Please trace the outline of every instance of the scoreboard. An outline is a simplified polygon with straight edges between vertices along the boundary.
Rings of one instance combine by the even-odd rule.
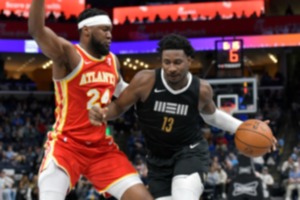
[[[217,40],[215,43],[216,57],[216,61],[217,69],[242,69],[243,67],[243,41],[241,40],[236,39],[232,40]]]

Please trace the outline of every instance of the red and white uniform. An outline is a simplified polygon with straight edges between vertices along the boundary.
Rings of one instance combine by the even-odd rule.
[[[52,131],[48,133],[48,139],[46,145],[45,156],[39,172],[41,172],[46,168],[51,159],[69,175],[71,184],[70,188],[74,186],[81,175],[86,176],[93,184],[96,189],[100,192],[105,191],[107,187],[116,181],[128,175],[136,174],[135,170],[122,152],[118,148],[111,137],[105,135],[106,125],[98,126],[94,126],[89,122],[88,111],[94,105],[105,106],[110,102],[119,78],[114,55],[111,53],[101,59],[97,59],[91,56],[77,44],[75,47],[82,58],[80,64],[68,75],[64,79],[58,80],[54,80],[55,88],[56,108],[55,112],[56,120]]]

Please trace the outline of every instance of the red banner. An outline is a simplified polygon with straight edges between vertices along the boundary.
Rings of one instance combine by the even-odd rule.
[[[115,26],[113,30],[113,38],[116,40],[138,40],[159,39],[167,34],[175,32],[189,37],[196,37],[223,36],[246,35],[274,34],[291,33],[296,33],[300,32],[300,16],[280,16],[276,17],[252,18],[229,20],[218,20],[183,22],[160,23],[150,24],[142,24],[120,25]]]
[[[72,15],[78,16],[78,14],[84,9],[85,5],[85,0],[46,0],[46,11],[48,14],[51,10],[56,16],[58,16],[63,12],[68,19],[70,15]],[[18,16],[22,15],[27,18],[29,11],[30,5],[32,0],[1,0],[0,3],[0,10],[4,10],[5,15],[10,15],[12,11],[13,12]]]
[[[155,18],[159,16],[160,20],[164,21],[169,17],[174,22],[179,16],[182,20],[186,20],[190,16],[191,20],[196,20],[203,19],[201,20],[212,19],[216,17],[216,16],[222,19],[230,19],[234,17],[234,16],[238,18],[243,17],[250,17],[254,13],[259,16],[264,10],[264,0],[243,0],[240,1],[236,1],[210,2],[200,3],[178,4],[165,5],[145,6],[123,7],[118,7],[113,9],[113,20],[114,24],[123,24],[127,20],[132,23],[139,19],[140,23],[144,18],[147,18],[149,22],[155,22]]]
[[[202,21],[192,22],[154,23],[156,24],[141,24],[119,25],[114,26],[113,31],[113,40],[117,41],[160,39],[163,36],[169,33],[179,33],[188,37],[198,37],[221,36],[246,35],[274,34],[293,33],[300,33],[300,16],[280,16],[278,17],[270,17],[251,19],[221,20]],[[27,22],[12,22],[0,21],[0,38],[8,38],[15,39],[19,38],[21,39],[30,38],[27,32]],[[78,40],[79,38],[76,24],[62,23],[50,23],[47,25],[58,34],[70,40]]]

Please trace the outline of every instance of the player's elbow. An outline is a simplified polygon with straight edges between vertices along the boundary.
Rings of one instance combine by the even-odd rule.
[[[35,38],[42,34],[44,30],[44,26],[43,26],[38,23],[33,22],[35,21],[30,21],[29,19],[28,24],[28,34],[32,36],[34,38]]]
[[[33,26],[28,26],[28,33],[31,37],[36,38],[37,38],[39,34],[41,31],[37,28]]]
[[[29,21],[28,26],[28,34],[34,38],[35,37],[38,35],[38,31],[37,27],[36,27],[31,23]]]

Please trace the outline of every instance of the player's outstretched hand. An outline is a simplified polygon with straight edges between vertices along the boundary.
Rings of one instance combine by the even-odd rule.
[[[272,150],[271,148],[269,152],[274,151],[278,148],[276,148],[277,144],[277,140],[273,135],[273,143]],[[269,125],[270,121],[271,120],[265,120],[264,122]]]
[[[106,123],[106,114],[108,110],[108,108],[104,107],[106,108],[101,108],[98,106],[93,106],[89,111],[89,119],[92,125],[99,126],[103,125],[102,124],[102,123]]]

